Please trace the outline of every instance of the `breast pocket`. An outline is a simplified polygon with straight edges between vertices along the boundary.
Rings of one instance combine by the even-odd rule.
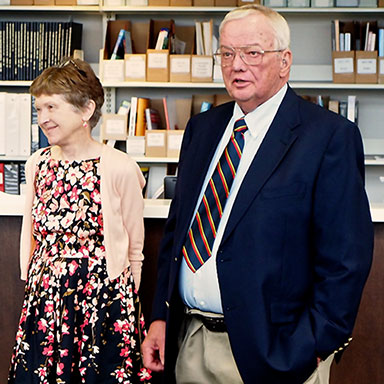
[[[297,182],[292,184],[283,186],[275,187],[267,187],[263,189],[260,196],[262,200],[278,200],[278,199],[282,200],[291,199],[301,199],[305,196],[306,188],[306,184],[301,182]]]

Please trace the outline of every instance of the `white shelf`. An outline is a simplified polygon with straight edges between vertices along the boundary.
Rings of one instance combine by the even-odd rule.
[[[103,82],[103,86],[106,88],[184,88],[193,88],[216,89],[224,89],[224,83],[220,82],[204,83],[200,83],[186,82],[182,83],[172,82]],[[295,89],[329,89],[374,90],[384,90],[384,84],[343,84],[328,82],[303,82],[295,81],[293,82],[289,82],[290,86]]]
[[[22,213],[25,198],[21,195],[11,195],[0,192],[0,216],[22,216],[23,212]],[[171,201],[172,200],[160,199],[145,199],[144,214],[144,218],[154,218],[163,219],[167,218]],[[374,203],[370,205],[371,208],[372,222],[384,222],[384,203]]]
[[[179,88],[186,89],[184,88],[201,89],[224,89],[224,82],[208,82],[204,83],[186,82],[114,82],[103,82],[103,87],[108,88],[173,88],[177,89]],[[295,89],[343,89],[350,90],[384,90],[384,84],[341,84],[329,82],[308,82],[292,81],[294,82],[289,82],[290,86]],[[0,87],[28,87],[31,85],[32,81],[0,81]]]
[[[30,157],[28,156],[6,156],[0,155],[0,162],[6,162],[21,161],[25,161]]]
[[[380,166],[384,165],[384,157],[381,156],[375,159],[369,158],[365,158],[365,162],[364,160],[365,165],[375,165]]]
[[[10,12],[18,11],[25,12],[36,11],[43,12],[41,11],[48,12],[61,12],[65,11],[70,12],[100,12],[100,8],[98,5],[90,6],[80,6],[82,5],[76,6],[19,6],[12,5],[8,6],[0,6],[0,11],[12,11]]]
[[[102,82],[104,88],[110,88],[184,88],[182,89],[189,88],[204,88],[208,89],[213,88],[224,88],[224,83],[220,82],[215,83],[211,82],[202,83],[186,82],[142,82]]]
[[[155,157],[135,156],[130,156],[138,163],[156,163],[160,164],[167,163],[178,163],[179,159],[175,157]]]
[[[192,13],[226,13],[235,7],[212,7],[178,6],[100,6],[101,12],[120,13],[181,13],[185,14]],[[277,11],[284,14],[291,13],[344,13],[384,13],[384,8],[363,8],[365,7],[357,8],[353,7],[353,8],[336,7],[324,8],[306,7],[300,8],[292,8],[285,7],[281,8],[273,8]]]

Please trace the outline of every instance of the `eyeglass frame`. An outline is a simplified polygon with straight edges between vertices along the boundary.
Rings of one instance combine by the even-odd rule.
[[[239,55],[245,65],[254,66],[260,65],[263,59],[265,53],[274,53],[281,52],[287,49],[287,48],[272,50],[265,50],[261,49],[255,50],[253,51],[261,55],[260,63],[255,64],[251,64],[247,63],[244,57],[244,52],[242,51],[246,48],[251,48],[256,46],[254,45],[248,45],[239,47],[220,46],[216,51],[213,56],[219,60],[220,60],[220,65],[224,67],[227,67],[233,65],[233,62],[236,56],[236,53],[239,52]],[[232,51],[233,51],[234,55],[233,58],[230,63],[226,64],[223,64],[222,56],[221,55],[220,51],[222,48],[226,48]]]
[[[74,60],[70,58],[70,59],[67,60],[63,62],[58,65],[58,68],[63,68],[69,65],[70,64],[72,64],[75,69],[77,70],[80,75],[86,78],[87,78],[87,75],[85,71],[80,68]]]

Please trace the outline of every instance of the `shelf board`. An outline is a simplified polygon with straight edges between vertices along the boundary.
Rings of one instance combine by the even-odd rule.
[[[205,82],[203,83],[185,82],[180,83],[176,82],[102,82],[104,88],[110,88],[168,88],[204,88],[208,89],[213,88],[213,89],[220,88],[224,88],[224,83],[220,82]]]
[[[132,155],[131,157],[138,163],[156,163],[161,164],[174,163],[178,163],[179,159],[175,157],[154,157],[136,156]]]
[[[224,14],[235,8],[233,7],[210,7],[180,6],[102,6],[96,5],[58,6],[27,6],[1,5],[0,11],[21,12],[66,12],[77,12],[120,13],[140,13],[145,14],[168,13],[200,14],[204,13],[219,14]],[[384,8],[346,7],[340,7],[320,8],[311,7],[295,8],[284,7],[280,8],[274,8],[277,12],[284,14],[294,13],[311,14],[339,13],[343,14],[354,13],[364,14],[369,13],[384,13]]]
[[[103,12],[116,13],[156,13],[160,12],[169,13],[220,13],[225,14],[236,7],[206,7],[184,6],[100,6],[100,10]],[[345,7],[331,7],[329,8],[313,7],[293,8],[284,7],[280,8],[273,8],[277,11],[284,14],[291,13],[346,13],[384,13],[384,8],[377,8],[379,7],[371,8],[359,7],[355,8]]]
[[[107,88],[187,88],[221,89],[225,88],[223,82],[201,83],[197,83],[189,82],[185,83],[169,82],[103,82],[103,86]],[[384,90],[384,84],[341,84],[329,82],[304,82],[297,81],[289,83],[292,88],[299,89],[332,89],[375,90]]]
[[[48,12],[64,12],[62,11],[71,12],[81,12],[85,13],[90,12],[95,12],[99,13],[101,8],[97,5],[89,6],[80,6],[82,5],[76,6],[17,6],[11,5],[13,6],[0,6],[0,11],[8,11],[15,12],[13,11],[28,12],[43,12],[41,11]]]
[[[30,157],[28,156],[10,156],[0,155],[0,162],[6,162],[21,161],[25,161]]]

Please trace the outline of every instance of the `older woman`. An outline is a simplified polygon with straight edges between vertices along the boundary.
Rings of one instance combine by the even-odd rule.
[[[59,66],[46,69],[31,85],[30,92],[35,98],[39,124],[51,145],[34,153],[26,163],[27,191],[21,238],[21,277],[26,281],[25,296],[10,368],[9,383],[129,383],[142,382],[150,378],[150,372],[142,368],[140,350],[142,327],[137,291],[140,282],[144,233],[142,188],[145,182],[138,166],[128,155],[97,142],[90,133],[100,118],[104,95],[102,86],[89,65],[85,61],[71,59]]]

